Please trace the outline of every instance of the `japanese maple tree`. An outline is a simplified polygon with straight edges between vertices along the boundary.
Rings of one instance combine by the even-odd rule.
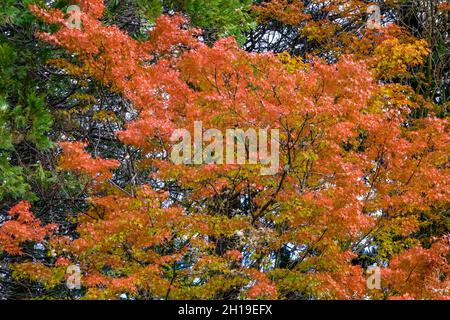
[[[123,188],[114,181],[114,172],[124,165],[121,159],[105,159],[90,154],[85,142],[69,139],[61,142],[60,170],[73,172],[87,185],[89,208],[78,216],[77,238],[63,236],[54,225],[42,226],[24,202],[11,209],[9,221],[0,226],[0,246],[4,252],[21,255],[20,247],[29,241],[45,243],[51,255],[51,264],[23,261],[13,265],[17,277],[39,281],[49,287],[62,284],[65,266],[78,263],[82,272],[83,297],[100,299],[118,298],[121,294],[137,298],[180,299],[261,299],[355,299],[372,298],[449,299],[448,231],[440,213],[448,209],[450,172],[448,162],[450,144],[448,120],[435,117],[431,106],[422,103],[401,84],[379,82],[381,78],[407,74],[408,67],[420,63],[428,51],[422,41],[410,48],[417,60],[404,55],[400,65],[391,62],[392,53],[408,41],[394,37],[395,26],[373,36],[374,54],[366,55],[361,52],[342,52],[333,64],[313,55],[301,60],[288,54],[252,53],[241,49],[233,38],[223,38],[210,47],[198,38],[199,31],[189,27],[189,22],[180,15],[160,16],[144,41],[135,40],[116,26],[106,26],[101,21],[104,9],[103,0],[80,1],[82,29],[69,29],[64,12],[32,6],[31,11],[46,23],[58,25],[56,33],[40,33],[41,39],[72,52],[87,75],[96,79],[131,102],[132,107],[124,128],[118,129],[116,135],[124,145],[140,153],[140,160],[134,164],[135,170],[147,178],[142,182],[126,181]],[[280,167],[276,175],[260,175],[261,164],[229,165],[223,164],[181,165],[171,162],[171,135],[175,129],[184,128],[193,132],[195,121],[202,121],[204,129],[251,128],[280,130]],[[273,1],[262,9],[262,17],[275,14],[277,18],[288,21],[309,18],[278,11],[284,1]],[[382,267],[381,290],[368,289],[365,269],[373,262]],[[443,230],[424,239],[416,235],[430,226]],[[429,107],[428,116],[414,117],[414,110]],[[372,250],[378,251],[374,258],[369,257]]]

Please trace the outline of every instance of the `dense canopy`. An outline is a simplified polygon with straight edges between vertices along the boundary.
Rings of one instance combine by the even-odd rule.
[[[379,28],[367,28],[369,1],[337,0],[288,1],[212,0],[159,1],[147,0],[125,1],[82,0],[73,2],[80,7],[79,17],[67,12],[68,1],[7,1],[0,11],[0,298],[173,299],[450,299],[450,174],[448,17],[450,7],[446,1],[384,1],[379,4],[382,15]],[[181,128],[195,137],[195,125],[201,121],[204,130],[213,129],[223,133],[230,129],[278,130],[279,136],[267,145],[273,154],[279,145],[279,160],[274,174],[262,174],[265,163],[174,163],[171,158],[174,131]],[[81,283],[76,289],[67,287],[70,266],[79,267]],[[380,288],[367,285],[373,267],[380,268]],[[80,28],[74,28],[66,21],[80,17]],[[251,157],[248,139],[244,141],[246,153]]]

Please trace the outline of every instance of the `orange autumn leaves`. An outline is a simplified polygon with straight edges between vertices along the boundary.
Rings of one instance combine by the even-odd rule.
[[[161,16],[145,42],[137,41],[115,26],[105,26],[98,20],[103,9],[103,1],[81,2],[84,10],[82,31],[66,29],[60,12],[33,8],[33,12],[46,22],[59,24],[61,29],[51,34],[41,34],[42,39],[75,53],[87,72],[129,100],[138,115],[116,134],[122,142],[140,151],[144,155],[136,165],[158,183],[159,191],[146,184],[127,183],[124,189],[110,187],[114,172],[121,164],[120,160],[92,157],[83,142],[62,142],[61,169],[75,172],[96,181],[96,187],[88,190],[90,208],[79,215],[76,239],[53,236],[30,215],[27,204],[20,204],[28,218],[8,221],[0,227],[2,245],[16,232],[19,236],[7,253],[19,254],[20,245],[28,240],[36,242],[49,239],[46,246],[56,254],[46,271],[47,278],[56,273],[48,271],[72,263],[80,264],[87,298],[116,298],[123,293],[139,298],[196,299],[220,298],[234,293],[234,298],[312,298],[335,299],[390,298],[449,298],[448,242],[444,239],[430,237],[427,249],[416,238],[415,233],[423,227],[422,216],[427,215],[434,224],[434,213],[449,204],[449,150],[448,121],[431,116],[412,120],[408,113],[417,106],[402,87],[380,84],[375,66],[354,55],[342,55],[336,63],[328,64],[317,58],[302,62],[288,56],[249,53],[239,48],[233,38],[222,39],[210,48],[196,38],[197,31],[186,27],[187,21],[180,16]],[[175,128],[192,129],[193,121],[202,120],[204,128],[280,128],[280,172],[273,176],[260,176],[253,166],[176,166],[165,156],[170,149],[169,136]],[[378,236],[390,251],[378,261],[383,267],[382,291],[369,291],[365,283],[364,264],[356,262],[361,251],[381,244],[370,242]],[[20,276],[38,280],[37,267],[19,263]],[[401,246],[390,248],[389,235],[407,240]],[[274,0],[267,10],[290,4]],[[392,55],[389,50],[380,49],[383,61]],[[30,234],[30,225],[39,232]]]
[[[8,215],[11,218],[2,224],[0,230],[0,246],[1,250],[13,255],[19,255],[23,253],[21,245],[27,242],[41,242],[57,228],[57,225],[51,224],[43,226],[38,218],[36,218],[30,210],[31,207],[29,203],[25,202],[20,202],[8,211]]]
[[[265,20],[274,19],[283,23],[293,25],[299,25],[302,21],[307,20],[310,16],[307,14],[302,13],[304,6],[303,1],[297,0],[292,1],[286,0],[274,0],[272,1],[264,2],[259,6],[254,6],[253,9],[257,15],[259,19],[263,21]]]
[[[445,238],[439,240],[428,249],[416,247],[401,254],[393,258],[390,262],[390,267],[382,271],[382,276],[387,295],[391,295],[398,299],[450,299],[448,292],[450,283],[449,279],[441,280],[442,276],[449,273],[450,267],[447,259],[450,239]]]
[[[343,54],[354,54],[356,59],[365,60],[374,71],[374,75],[379,79],[388,80],[397,77],[407,78],[411,76],[410,72],[412,68],[421,65],[430,53],[427,41],[423,39],[418,39],[410,35],[400,26],[388,23],[377,29],[366,28],[368,3],[363,1],[355,0],[333,0],[329,1],[315,0],[308,3],[303,1],[271,0],[254,6],[253,9],[262,23],[268,23],[274,21],[297,29],[298,35],[306,39],[306,46],[312,47],[306,51],[314,54],[339,57]],[[387,1],[386,8],[392,7],[396,8],[399,3]],[[312,43],[317,45],[308,45]]]
[[[121,164],[116,160],[107,160],[99,158],[93,158],[90,154],[85,152],[86,144],[81,142],[61,142],[60,145],[63,151],[63,155],[60,160],[61,161],[60,168],[66,170],[82,174],[101,182],[112,177],[111,170],[115,169]]]

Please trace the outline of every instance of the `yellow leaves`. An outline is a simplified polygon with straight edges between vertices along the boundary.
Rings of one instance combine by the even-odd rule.
[[[415,215],[408,215],[404,216],[396,217],[389,220],[385,221],[384,226],[385,230],[396,234],[405,237],[409,236],[412,233],[418,230],[420,225],[419,218]]]
[[[42,283],[46,289],[50,289],[60,284],[64,277],[66,273],[66,267],[62,266],[63,267],[54,268],[46,266],[44,264],[36,262],[26,262],[12,265],[13,274],[13,278],[20,280],[20,279],[25,280],[36,281]]]
[[[93,96],[89,94],[79,92],[72,94],[70,97],[71,99],[80,101],[84,103],[94,103],[96,102],[96,98]]]
[[[412,238],[399,238],[397,234],[388,228],[386,228],[377,234],[377,242],[379,245],[378,256],[381,260],[388,261],[392,258],[392,256],[399,253],[406,249],[411,248],[420,244],[419,240]]]
[[[208,273],[204,273],[199,286],[195,286],[188,291],[190,298],[203,299],[211,299],[211,298],[230,291],[234,288],[243,286],[248,282],[243,275],[239,273],[229,274],[224,275],[222,274],[217,274],[213,276],[208,276]]]
[[[196,263],[196,268],[208,270],[209,272],[213,271],[217,271],[226,270],[227,263],[225,259],[223,257],[215,256],[206,256],[199,258],[197,265]]]
[[[383,42],[375,48],[374,55],[374,70],[377,78],[384,79],[390,79],[394,77],[410,77],[409,68],[421,65],[430,52],[426,40],[416,40],[412,42],[402,42],[397,38],[391,38]]]
[[[337,26],[333,23],[329,21],[325,20],[323,21],[310,21],[306,23],[305,27],[299,30],[301,34],[307,37],[308,41],[315,41],[325,45],[331,42],[334,44],[334,37],[337,31]]]
[[[411,87],[404,85],[393,83],[392,84],[388,84],[379,87],[378,91],[373,96],[365,111],[369,113],[381,113],[387,109],[388,109],[406,112],[407,115],[410,110],[420,107],[423,107],[425,101],[421,101],[421,97],[414,93]]]
[[[308,70],[308,64],[305,63],[301,57],[297,56],[293,56],[291,55],[287,52],[283,52],[277,55],[278,58],[283,64],[288,72],[292,74],[293,73],[297,71],[304,70]]]
[[[71,63],[64,59],[58,58],[60,59],[49,59],[47,62],[49,65],[58,69],[63,70],[69,75],[82,78],[86,76],[88,70],[86,66],[86,65],[79,66],[75,64]]]
[[[76,105],[76,107],[70,108],[60,108],[56,109],[54,115],[60,125],[64,127],[65,130],[69,131],[75,129],[79,128],[79,117],[88,114],[92,111],[92,106],[96,103],[96,98],[92,95],[80,92],[76,92],[68,97],[64,105]]]
[[[100,110],[100,111],[94,113],[93,118],[93,120],[100,121],[100,122],[113,121],[113,122],[118,120],[115,114],[111,111],[104,110]]]

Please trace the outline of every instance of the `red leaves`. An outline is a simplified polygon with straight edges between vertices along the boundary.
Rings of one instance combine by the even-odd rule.
[[[228,250],[225,254],[225,256],[232,260],[238,261],[242,259],[242,257],[243,257],[241,252],[237,250]]]
[[[0,225],[0,251],[4,251],[13,255],[19,255],[23,253],[22,250],[21,245],[28,241],[38,242],[43,241],[46,236],[51,234],[56,227],[53,223],[42,227],[40,220],[34,217],[34,215],[29,211],[31,206],[28,202],[22,201],[9,210],[8,214],[11,218],[15,218],[15,220],[9,220]]]
[[[200,42],[196,41],[192,36],[200,32],[194,29],[186,30],[186,28],[181,28],[188,23],[187,19],[180,15],[175,15],[171,17],[163,15],[156,20],[156,27],[149,32],[149,39],[143,43],[143,48],[145,51],[154,53],[160,56],[167,54],[172,54],[175,50],[181,46],[195,48],[202,46]]]
[[[194,37],[196,30],[188,29],[183,16],[160,17],[147,42],[139,42],[114,26],[105,26],[97,19],[103,12],[103,1],[81,1],[84,10],[82,31],[66,28],[61,11],[32,10],[46,22],[59,24],[61,28],[55,33],[41,35],[43,39],[76,53],[91,75],[112,87],[131,102],[138,115],[116,134],[122,141],[139,149],[145,159],[137,165],[144,170],[151,168],[155,181],[171,181],[187,192],[175,195],[154,192],[149,186],[136,187],[132,196],[104,189],[106,195],[90,199],[91,208],[78,220],[79,239],[59,243],[78,260],[85,275],[88,297],[115,298],[122,292],[138,295],[141,289],[155,297],[194,298],[210,298],[237,289],[240,298],[285,298],[282,286],[306,289],[313,297],[347,299],[385,296],[367,291],[362,267],[353,265],[356,249],[369,246],[379,232],[410,240],[408,249],[421,225],[421,217],[447,205],[450,198],[448,156],[450,145],[448,121],[431,118],[412,120],[408,113],[415,105],[401,88],[376,83],[368,65],[350,55],[343,55],[334,65],[310,56],[299,68],[289,68],[274,54],[253,54],[240,49],[233,38],[222,39],[209,48]],[[177,166],[166,159],[170,135],[175,128],[193,128],[193,122],[202,120],[204,128],[274,128],[280,129],[280,161],[285,170],[276,176],[260,177],[252,166],[216,165]],[[388,264],[383,274],[386,295],[408,298],[448,298],[448,242],[440,242],[427,249],[417,246],[402,252],[406,246],[388,249],[401,254],[386,257]],[[111,171],[121,165],[118,161],[95,158],[85,151],[86,144],[79,142],[62,142],[61,169],[74,171],[100,182],[112,177]],[[8,253],[20,253],[20,244],[27,240],[41,241],[47,232],[31,214],[25,203],[11,209],[11,215],[18,215],[17,221],[8,221],[1,226],[0,243]],[[305,18],[297,16],[292,12],[301,2],[273,1],[261,9],[279,20],[296,23]],[[273,270],[293,276],[277,282],[267,275]],[[283,267],[278,258],[287,246],[286,262]],[[69,262],[60,258],[56,264],[63,267]]]
[[[92,16],[93,17],[98,19],[102,17],[105,9],[104,1],[102,0],[79,0],[75,2],[78,2],[82,11]]]
[[[8,215],[14,218],[17,218],[17,221],[21,223],[29,223],[33,221],[34,219],[34,215],[29,211],[31,207],[31,206],[28,202],[22,201],[16,205],[9,210]]]
[[[60,145],[63,150],[63,154],[61,157],[60,167],[65,170],[69,170],[89,176],[97,181],[101,182],[112,177],[112,173],[110,171],[115,169],[121,164],[116,160],[107,160],[99,158],[94,158],[84,150],[87,144],[80,142],[61,142]]]
[[[382,271],[382,286],[388,290],[392,298],[409,299],[450,299],[450,267],[446,258],[449,253],[448,239],[441,239],[432,245],[428,250],[421,247],[415,247],[400,254],[393,258],[388,268]]]
[[[276,299],[278,294],[277,295],[277,290],[275,285],[268,279],[267,275],[262,272],[253,269],[249,269],[245,272],[255,281],[248,291],[247,294],[250,299]]]
[[[358,266],[354,266],[348,265],[337,271],[333,272],[325,272],[321,273],[317,276],[319,283],[316,288],[321,299],[326,299],[350,300],[355,299],[364,299],[367,293],[366,280],[363,276],[362,269]]]

